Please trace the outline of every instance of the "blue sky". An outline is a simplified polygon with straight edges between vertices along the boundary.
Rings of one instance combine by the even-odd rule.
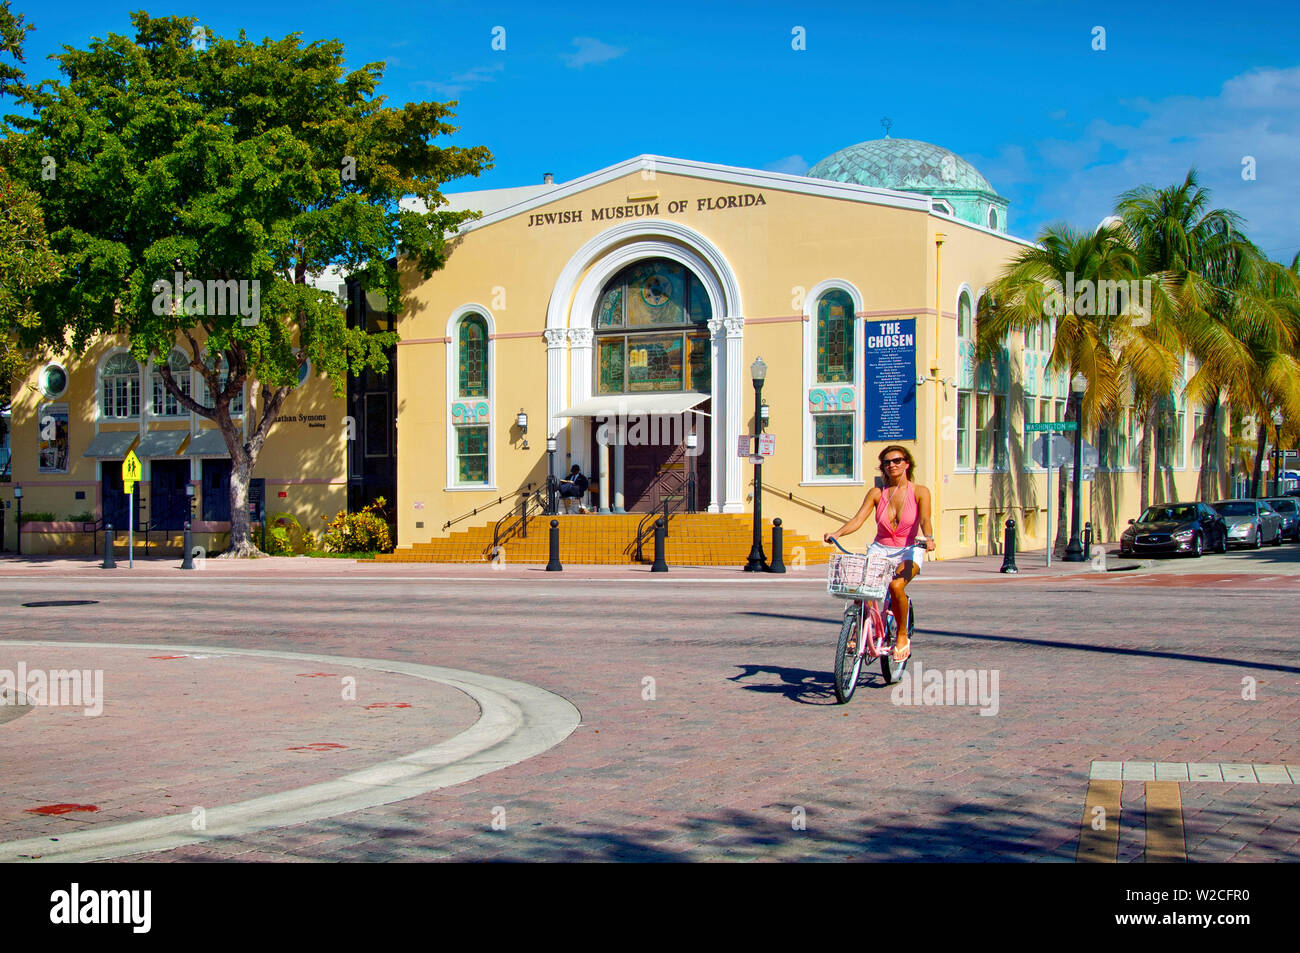
[[[880,118],[892,118],[894,136],[935,142],[970,160],[1011,203],[1010,230],[1027,238],[1053,220],[1090,228],[1109,212],[1119,191],[1145,183],[1169,185],[1195,165],[1217,204],[1245,215],[1249,235],[1274,257],[1288,261],[1300,248],[1300,17],[1294,2],[1076,2],[1069,0],[903,4],[791,2],[522,3],[262,2],[196,0],[148,7],[150,15],[193,15],[220,34],[341,38],[353,66],[376,60],[388,63],[382,91],[393,101],[457,99],[460,128],[456,144],[489,146],[496,165],[479,180],[449,184],[447,191],[532,184],[551,171],[560,182],[646,152],[797,174],[836,149],[882,135]],[[65,0],[57,5],[15,0],[12,6],[38,28],[28,39],[29,77],[53,76],[46,54],[109,32],[130,33],[128,10],[99,0]],[[806,49],[792,49],[794,27],[804,27]],[[1105,29],[1105,50],[1093,50],[1095,27]],[[1246,156],[1254,158],[1254,180],[1242,178]],[[496,27],[504,28],[504,50],[492,49]]]

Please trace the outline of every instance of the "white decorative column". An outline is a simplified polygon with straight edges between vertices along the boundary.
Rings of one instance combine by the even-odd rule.
[[[625,465],[626,422],[628,418],[620,413],[618,417],[617,440],[614,449],[613,509],[614,513],[622,514],[626,512],[624,489]]]
[[[589,327],[570,327],[567,333],[570,351],[570,385],[569,394],[573,404],[593,397],[592,375],[593,371],[593,329]],[[590,421],[586,418],[572,418],[569,422],[571,463],[580,463],[584,474],[590,473],[591,465],[589,441]],[[564,468],[567,475],[569,466]]]
[[[607,442],[598,439],[599,467],[599,513],[610,513],[611,482],[609,446]]]
[[[725,463],[728,451],[726,445],[726,411],[727,403],[724,341],[725,327],[722,318],[712,318],[707,323],[710,335],[712,387],[710,433],[710,479],[708,513],[722,513],[722,502],[725,497]]]
[[[547,347],[547,435],[554,434],[557,439],[556,457],[561,462],[565,460],[567,441],[558,415],[566,406],[565,401],[567,390],[565,355],[567,340],[566,330],[562,328],[548,328],[543,332]],[[558,480],[562,474],[557,474]]]
[[[743,335],[744,318],[740,316],[731,316],[722,319],[725,330],[725,391],[727,399],[725,414],[725,436],[722,443],[723,457],[725,464],[725,481],[723,513],[740,513],[745,511],[742,480],[742,462],[736,453],[737,441],[742,432],[742,416],[746,393],[744,372]]]

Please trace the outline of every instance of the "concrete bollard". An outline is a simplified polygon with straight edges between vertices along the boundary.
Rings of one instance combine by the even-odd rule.
[[[101,568],[108,569],[116,569],[114,551],[114,536],[113,527],[110,523],[105,525],[105,553],[103,562]]]
[[[193,570],[192,549],[193,551],[192,538],[191,523],[187,520],[184,525],[184,535],[183,539],[184,553],[181,570]]]
[[[559,527],[558,520],[553,519],[550,521],[549,538],[549,560],[545,571],[562,571],[562,567],[559,555]]]
[[[1004,559],[1000,569],[1000,573],[1017,574],[1018,570],[1015,559],[1016,541],[1016,531],[1014,519],[1007,519],[1005,526]]]
[[[665,560],[665,549],[666,527],[664,519],[660,518],[655,521],[654,532],[654,540],[655,554],[651,572],[668,572],[668,567]]]
[[[783,532],[782,521],[779,517],[773,520],[772,541],[772,550],[773,554],[767,571],[771,573],[786,573],[786,568],[783,558]]]

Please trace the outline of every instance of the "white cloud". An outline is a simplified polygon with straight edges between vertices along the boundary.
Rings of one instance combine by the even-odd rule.
[[[1300,67],[1285,69],[1256,69],[1227,80],[1216,95],[1205,97],[1177,96],[1159,100],[1140,99],[1119,105],[1141,117],[1134,123],[1100,116],[1088,124],[1080,140],[1048,139],[1025,144],[1026,167],[1037,181],[1024,189],[1028,202],[1017,200],[1012,207],[1014,232],[1029,236],[1042,225],[1062,218],[1079,228],[1091,227],[1112,211],[1116,197],[1127,189],[1143,185],[1162,187],[1181,182],[1189,168],[1197,167],[1200,184],[1211,191],[1211,207],[1230,208],[1243,215],[1247,235],[1268,253],[1287,261],[1300,247],[1300,226],[1294,213],[1296,185],[1300,180]],[[999,188],[999,156],[978,167]],[[1255,180],[1242,179],[1243,161],[1248,156],[1255,158]],[[1013,174],[1006,179],[1008,190],[1025,180]],[[1006,146],[1000,155],[1009,155],[1019,146]]]
[[[791,155],[762,166],[764,170],[773,171],[795,175],[805,175],[811,164],[800,155]]]
[[[477,66],[453,77],[447,82],[424,80],[414,81],[412,85],[436,92],[438,95],[448,98],[454,98],[471,87],[495,80],[496,74],[505,69],[505,64],[499,61],[489,66]]]
[[[626,53],[626,49],[612,46],[591,37],[575,37],[573,42],[577,49],[574,53],[561,54],[561,57],[569,68],[579,69],[591,65],[607,62],[617,58]]]

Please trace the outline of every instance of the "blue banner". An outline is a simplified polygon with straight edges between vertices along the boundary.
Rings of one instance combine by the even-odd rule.
[[[916,439],[916,319],[901,320],[865,322],[864,414],[866,442],[898,441],[912,441]]]

